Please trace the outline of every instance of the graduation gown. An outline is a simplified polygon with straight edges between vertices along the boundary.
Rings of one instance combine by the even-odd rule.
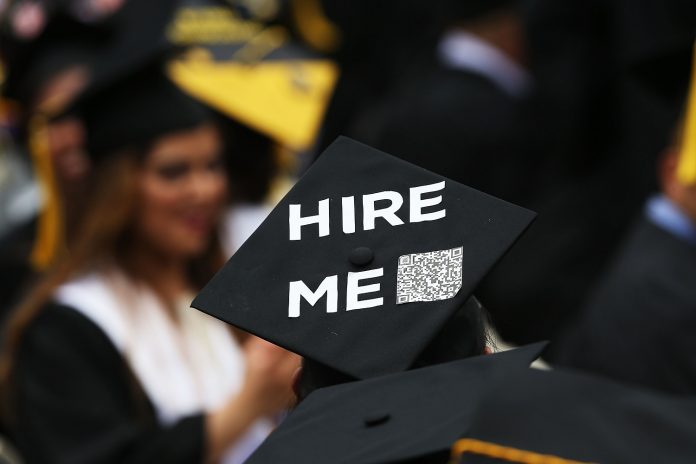
[[[165,427],[158,424],[153,407],[123,358],[106,335],[90,320],[72,308],[51,303],[41,313],[28,329],[20,349],[13,378],[11,433],[26,463],[147,463],[154,462],[171,464],[204,462],[204,414],[194,414]]]
[[[614,264],[589,303],[583,310],[577,323],[570,325],[568,332],[553,348],[551,356],[554,363],[580,368],[602,374],[616,379],[670,392],[692,394],[696,393],[696,339],[693,335],[696,330],[696,288],[693,284],[693,277],[696,273],[696,247],[644,218],[637,223]]]

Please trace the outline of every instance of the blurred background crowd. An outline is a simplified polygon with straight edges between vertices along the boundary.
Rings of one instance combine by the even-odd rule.
[[[287,403],[297,357],[201,315],[194,317],[184,310],[195,294],[256,228],[280,198],[338,135],[347,136],[492,195],[538,212],[538,219],[475,291],[502,340],[515,345],[551,339],[547,360],[674,393],[696,394],[696,362],[693,358],[696,252],[696,186],[678,172],[689,123],[686,107],[696,32],[696,2],[685,0],[438,0],[425,3],[408,0],[0,0],[0,314],[4,349],[0,364],[5,434],[30,463],[49,455],[66,456],[62,462],[195,462],[201,455],[238,463],[267,435]],[[120,366],[125,361],[144,391],[144,423],[132,419],[129,378]],[[71,423],[70,416],[97,415],[89,431]],[[76,376],[69,395],[55,389],[66,376]],[[145,437],[148,420],[168,425]],[[24,403],[42,405],[33,412],[11,409]],[[64,307],[77,308],[82,320],[64,316]]]

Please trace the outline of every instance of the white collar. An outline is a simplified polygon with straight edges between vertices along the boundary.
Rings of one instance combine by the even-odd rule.
[[[438,49],[441,62],[446,66],[456,69],[471,71],[482,75],[488,78],[510,95],[518,97],[524,95],[528,90],[531,84],[531,78],[528,72],[498,49],[475,35],[462,30],[451,30],[441,39]]]

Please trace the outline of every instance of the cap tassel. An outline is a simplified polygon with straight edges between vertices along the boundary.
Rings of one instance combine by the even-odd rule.
[[[338,49],[341,41],[341,33],[334,23],[325,15],[322,5],[318,0],[295,0],[292,4],[292,12],[300,34],[305,41],[311,46],[317,50],[324,52],[332,52]]]
[[[694,50],[694,58],[692,64],[692,73],[689,94],[687,104],[685,122],[681,147],[680,152],[679,164],[677,170],[677,176],[679,181],[686,185],[691,185],[696,184],[696,44]]]
[[[48,139],[46,118],[40,114],[32,118],[29,127],[29,148],[35,170],[42,192],[43,200],[42,211],[39,216],[36,237],[30,258],[31,265],[37,270],[41,271],[46,269],[53,264],[63,240],[63,226],[62,209],[57,184],[52,165]]]
[[[451,462],[453,464],[465,453],[481,455],[509,462],[525,464],[590,464],[577,461],[565,459],[551,455],[546,455],[504,446],[475,439],[466,438],[461,439],[454,443],[451,453],[452,457]]]

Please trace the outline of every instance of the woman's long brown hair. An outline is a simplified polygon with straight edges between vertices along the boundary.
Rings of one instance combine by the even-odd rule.
[[[65,253],[28,294],[27,298],[16,308],[5,329],[4,345],[0,354],[0,392],[3,407],[0,412],[3,416],[7,416],[11,393],[12,373],[23,335],[31,323],[40,313],[58,287],[79,273],[116,261],[130,245],[132,224],[137,196],[137,175],[145,150],[133,150],[107,158],[96,167],[85,193],[87,200],[78,220],[73,237],[69,241]],[[203,254],[189,263],[189,279],[193,288],[201,288],[225,262],[217,234],[213,234],[209,247]]]

